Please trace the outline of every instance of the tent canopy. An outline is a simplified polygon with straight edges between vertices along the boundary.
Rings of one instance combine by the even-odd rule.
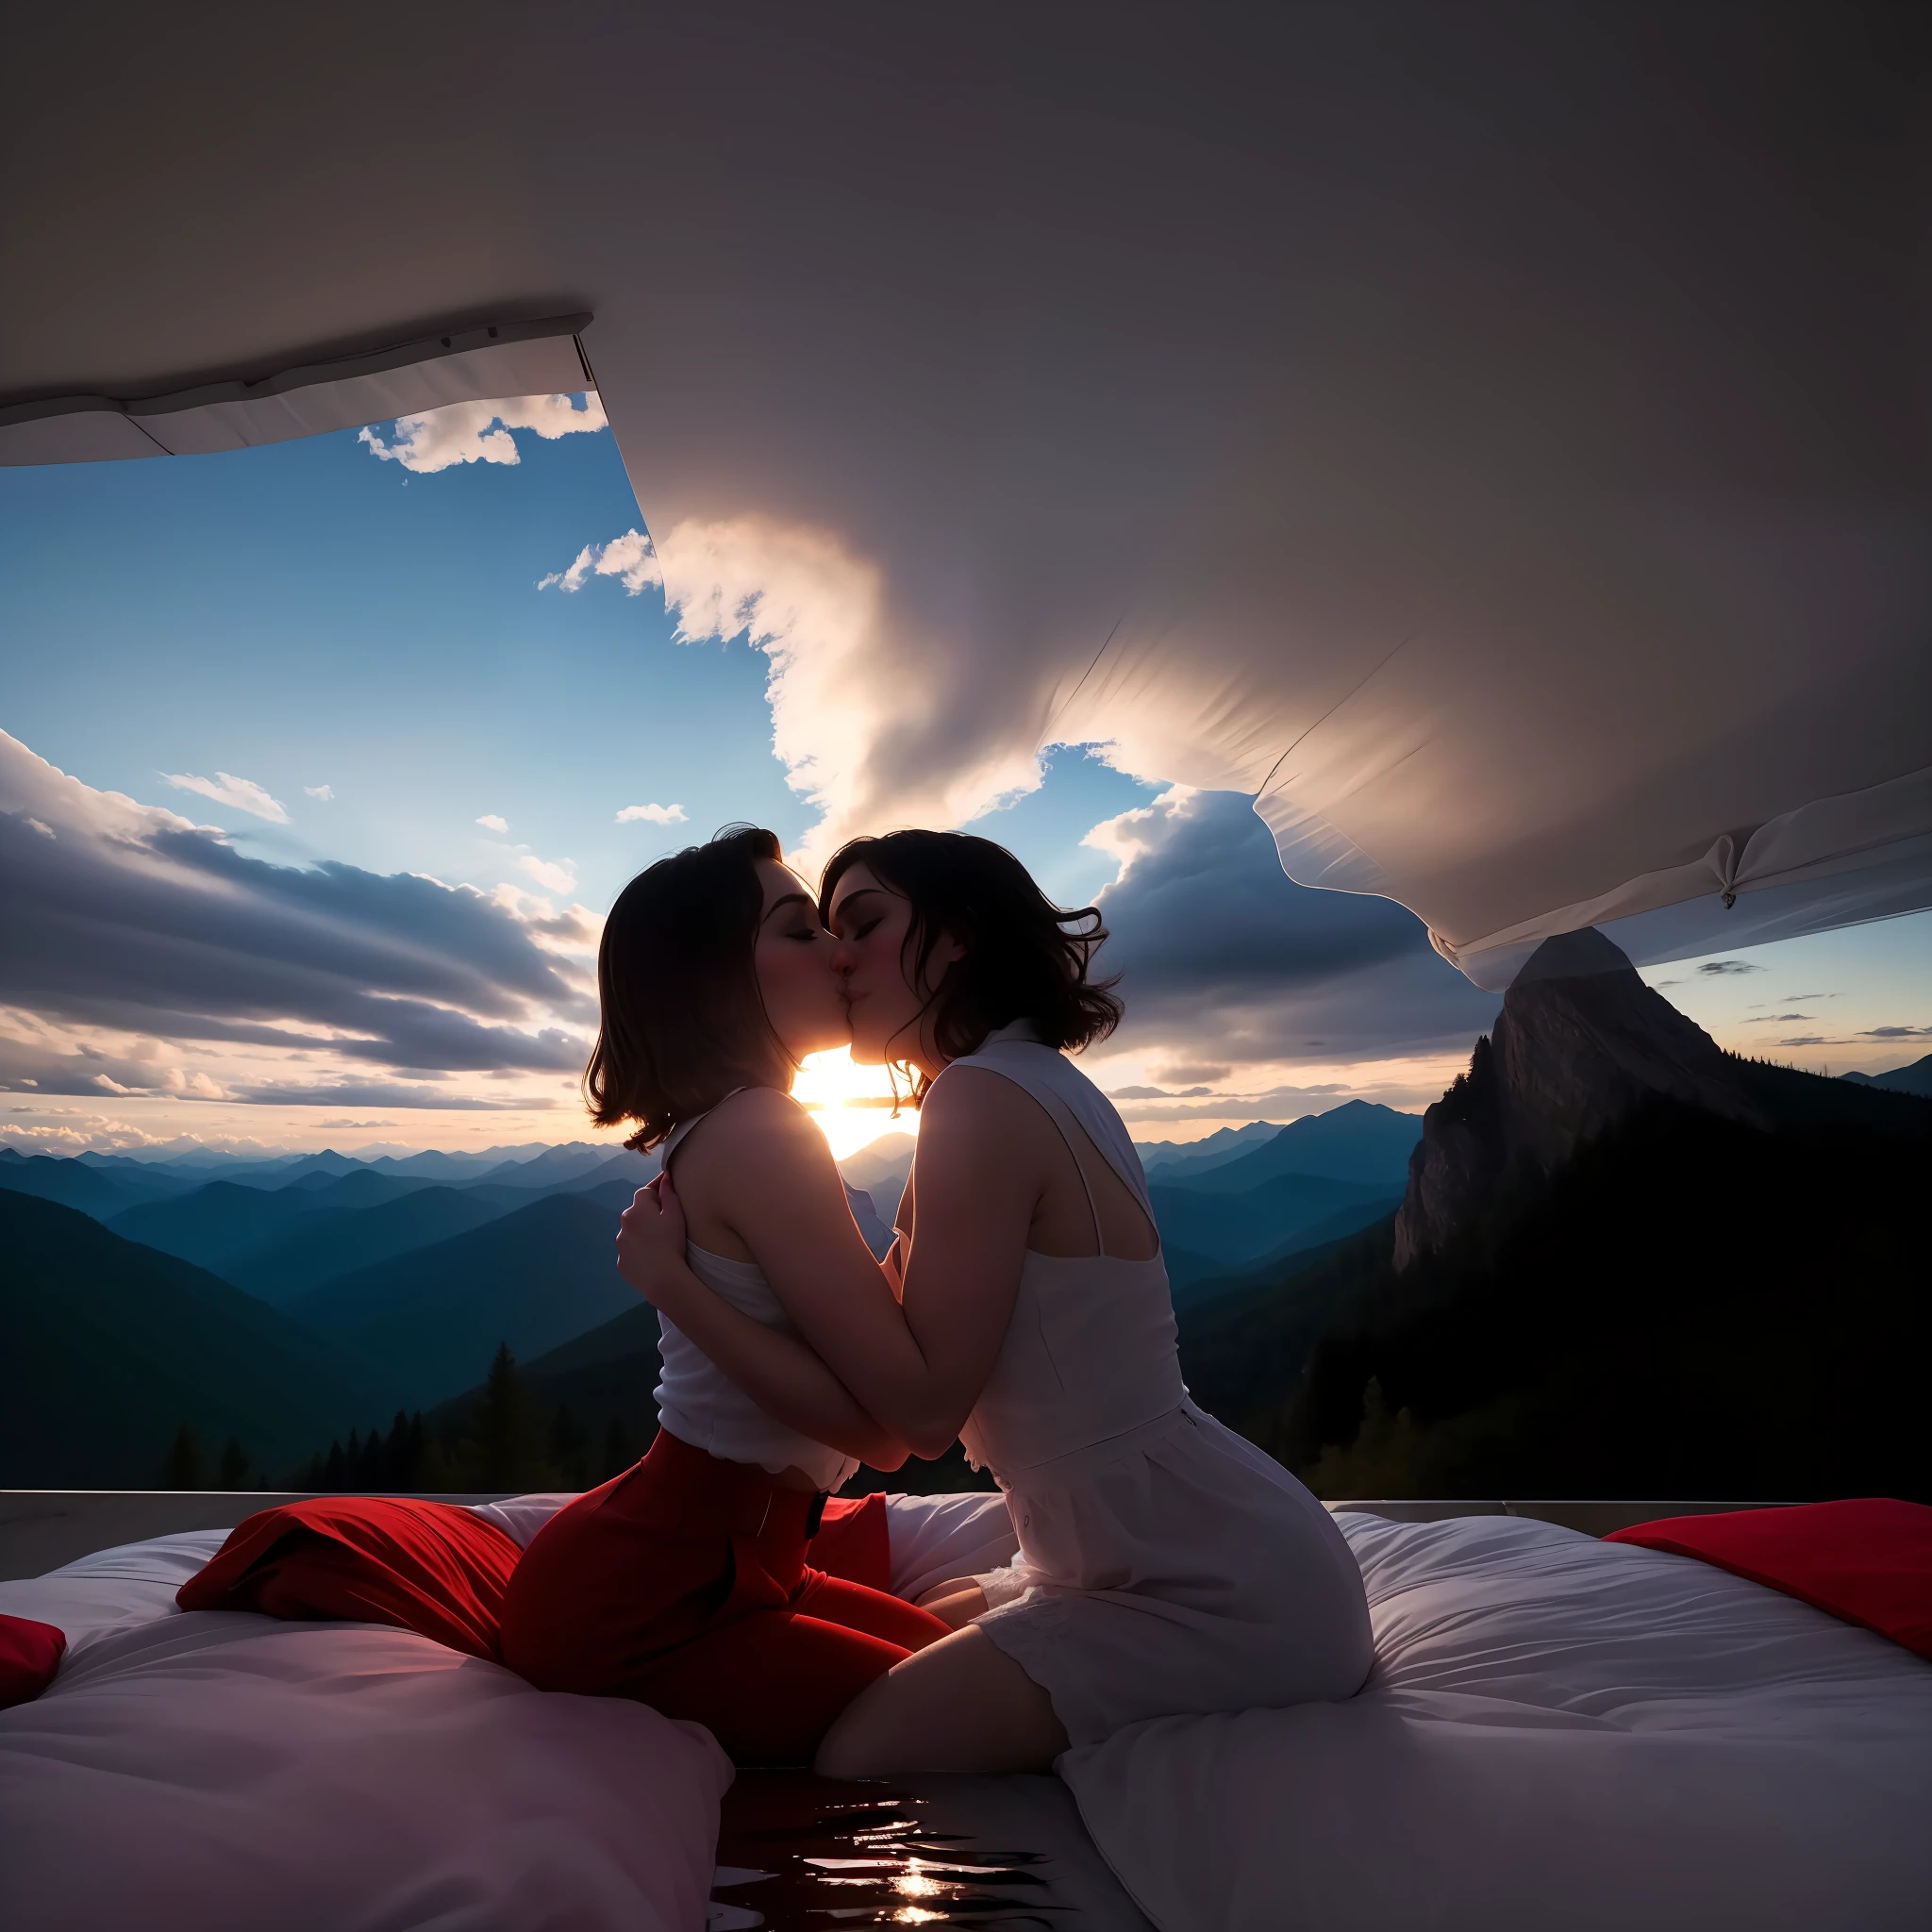
[[[1682,955],[1932,905],[1931,15],[1887,6],[1307,5],[1291,8],[506,5],[350,5],[327,10],[70,5],[15,24],[0,229],[0,458],[44,462],[225,448],[478,397],[596,384],[675,596],[755,614],[787,688],[778,738],[839,828],[966,810],[1012,782],[1042,742],[1108,739],[1135,771],[1254,793],[1292,877],[1400,899],[1474,979],[1502,986],[1541,936],[1598,921],[1638,959]]]

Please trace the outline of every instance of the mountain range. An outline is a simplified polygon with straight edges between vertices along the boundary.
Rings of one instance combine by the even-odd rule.
[[[1932,1053],[1914,1062],[1875,1074],[1851,1072],[1840,1076],[1847,1082],[1932,1098]]]
[[[1932,1346],[1932,1284],[1921,1192],[1932,1156],[1932,1105],[1910,1094],[1731,1056],[1649,988],[1603,935],[1586,931],[1546,942],[1507,992],[1494,1031],[1478,1041],[1469,1069],[1428,1111],[1399,1213],[1299,1265],[1272,1287],[1218,1299],[1183,1323],[1184,1358],[1221,1377],[1219,1413],[1327,1496],[1612,1495],[1789,1499],[1874,1493],[1932,1501],[1932,1450],[1924,1427],[1924,1364]]]
[[[34,1196],[81,1216],[58,1225],[98,1229],[76,1246],[70,1275],[78,1293],[149,1275],[167,1259],[205,1281],[284,1319],[279,1335],[300,1334],[336,1364],[335,1381],[309,1379],[334,1395],[291,1413],[333,1418],[301,1445],[308,1454],[391,1412],[457,1401],[481,1381],[498,1346],[507,1343],[536,1381],[593,1428],[621,1410],[625,1428],[641,1427],[655,1374],[655,1323],[610,1266],[615,1219],[657,1162],[606,1146],[575,1143],[500,1159],[426,1154],[358,1159],[334,1151],[270,1160],[155,1164],[116,1157],[47,1158],[0,1151],[0,1198]],[[1360,1102],[1282,1127],[1259,1122],[1191,1148],[1149,1150],[1157,1210],[1177,1301],[1231,1291],[1389,1211],[1421,1122]],[[87,1402],[83,1351],[42,1324],[32,1351],[74,1401],[75,1431],[101,1445],[93,1462],[127,1483],[152,1479],[173,1428],[192,1421],[209,1445],[232,1433],[275,1479],[291,1431],[256,1423],[247,1431],[193,1379],[165,1379],[180,1412],[163,1424],[145,1407]],[[889,1134],[842,1164],[890,1221],[916,1144],[909,1135]],[[622,1405],[610,1391],[637,1376],[647,1377]],[[587,1375],[603,1395],[560,1379]],[[18,1480],[8,1451],[0,1481]],[[270,1371],[254,1367],[250,1378],[270,1387]]]
[[[235,1437],[258,1469],[276,1477],[335,1432],[385,1421],[402,1398],[391,1376],[201,1268],[123,1239],[76,1209],[25,1193],[0,1191],[0,1248],[8,1257],[0,1286],[0,1483],[26,1487],[144,1487],[156,1482],[170,1440],[189,1421],[213,1448]]]

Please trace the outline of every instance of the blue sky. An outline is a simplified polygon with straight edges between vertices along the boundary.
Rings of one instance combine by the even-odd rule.
[[[733,819],[761,821],[795,845],[818,818],[774,753],[767,657],[745,641],[678,642],[660,591],[591,575],[574,593],[541,580],[641,523],[612,437],[600,432],[514,438],[518,458],[413,474],[350,432],[219,457],[0,471],[0,623],[8,671],[0,727],[78,783],[63,791],[24,754],[25,854],[47,932],[91,922],[1,991],[0,1083],[14,1090],[0,1133],[24,1144],[402,1142],[460,1144],[581,1135],[571,1069],[590,1021],[584,976],[597,918],[625,881],[648,861]],[[1495,1007],[1429,952],[1417,921],[1383,902],[1306,892],[1282,878],[1264,832],[1237,795],[1167,791],[1070,746],[1047,754],[1042,784],[974,824],[1016,851],[1063,903],[1107,894],[1131,1015],[1104,1069],[1162,1138],[1255,1117],[1286,1118],[1356,1092],[1414,1107],[1439,1091]],[[1645,974],[1724,1040],[1807,1064],[1889,1066],[1924,1052],[1932,919],[1924,916],[1754,953],[1755,972],[1664,966]],[[114,900],[154,883],[115,867],[129,840],[180,838],[156,808],[225,835],[171,858],[188,913],[157,913],[176,953],[163,974]],[[122,824],[101,792],[124,792],[147,815]],[[207,782],[258,809],[170,784],[168,774]],[[669,824],[618,817],[647,805],[683,814]],[[308,964],[342,941],[327,988]],[[60,895],[88,877],[78,913]]]
[[[330,858],[380,872],[414,870],[481,883],[524,882],[519,853],[574,864],[585,900],[601,908],[639,867],[732,819],[755,819],[794,843],[815,818],[772,755],[765,658],[742,641],[675,643],[661,595],[594,579],[575,596],[537,588],[593,534],[633,527],[641,518],[608,431],[546,441],[524,435],[517,466],[475,462],[420,476],[374,458],[354,431],[217,457],[0,471],[0,608],[11,644],[6,726],[44,757],[95,784],[168,804],[222,825],[247,850],[291,864]],[[1054,891],[1092,894],[1115,868],[1077,841],[1094,823],[1154,797],[1155,791],[1074,752],[1052,759],[1052,782],[989,821]],[[288,826],[169,789],[162,774],[246,775],[287,808]],[[615,823],[626,806],[682,805],[683,824]],[[505,819],[507,836],[477,825],[485,814]]]

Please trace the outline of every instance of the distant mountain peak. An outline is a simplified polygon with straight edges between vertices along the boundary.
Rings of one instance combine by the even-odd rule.
[[[1707,1033],[1642,981],[1620,948],[1592,928],[1545,941],[1507,991],[1494,1029],[1478,1041],[1470,1068],[1424,1115],[1424,1136],[1410,1161],[1408,1188],[1395,1225],[1396,1267],[1483,1227],[1495,1216],[1511,1187],[1550,1174],[1592,1137],[1651,1094],[1662,1094],[1754,1125],[1769,1124],[1761,1106],[1736,1075],[1736,1064]]]
[[[1840,1078],[1851,1084],[1932,1098],[1932,1053],[1915,1061],[1874,1075],[1855,1071],[1844,1074]]]

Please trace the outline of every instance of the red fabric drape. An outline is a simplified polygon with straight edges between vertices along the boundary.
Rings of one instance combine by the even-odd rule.
[[[1896,1500],[1873,1498],[1664,1519],[1615,1532],[1605,1539],[1696,1557],[1806,1602],[1842,1619],[1871,1628],[1921,1656],[1932,1659],[1932,1507]]]
[[[417,1632],[468,1655],[500,1661],[500,1630],[505,1592],[520,1554],[515,1541],[498,1527],[460,1507],[404,1497],[328,1497],[278,1506],[252,1516],[236,1528],[216,1557],[176,1593],[183,1610],[250,1610],[288,1620],[329,1619],[390,1624]]]

